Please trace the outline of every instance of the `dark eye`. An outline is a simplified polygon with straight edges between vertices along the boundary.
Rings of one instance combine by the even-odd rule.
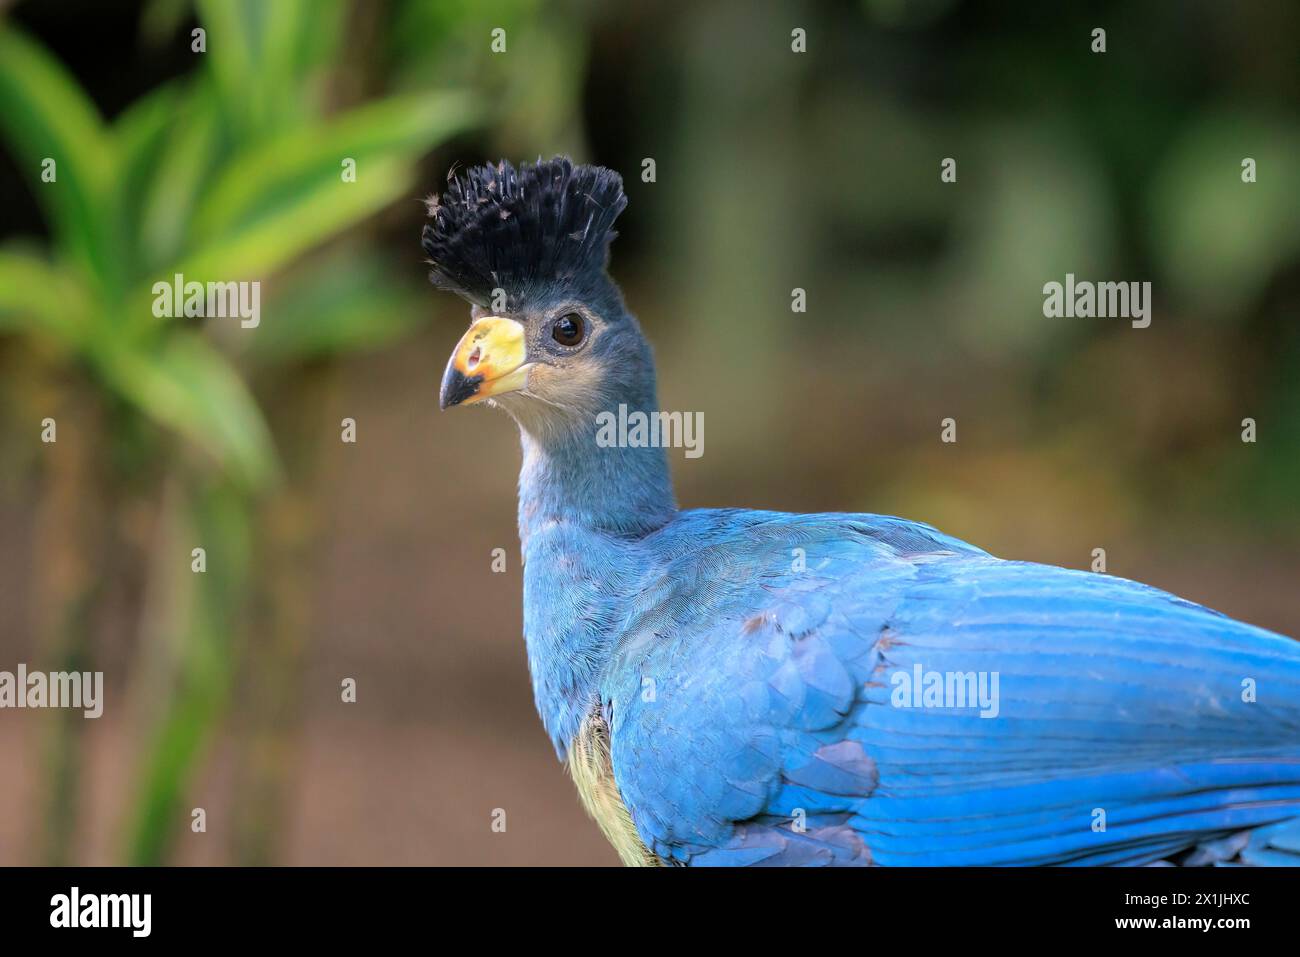
[[[572,347],[581,343],[585,334],[585,324],[583,318],[574,312],[561,317],[554,322],[552,328],[552,338],[563,346]]]

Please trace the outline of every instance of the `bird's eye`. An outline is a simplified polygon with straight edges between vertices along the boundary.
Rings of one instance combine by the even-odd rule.
[[[554,322],[552,328],[552,338],[563,346],[572,347],[581,343],[585,334],[585,324],[583,318],[574,312],[561,317]]]

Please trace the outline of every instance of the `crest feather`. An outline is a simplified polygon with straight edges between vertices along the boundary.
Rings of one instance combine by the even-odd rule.
[[[486,306],[496,288],[504,289],[512,302],[526,297],[541,285],[564,282],[605,270],[610,243],[617,234],[611,227],[627,204],[620,175],[603,167],[573,164],[566,156],[515,167],[506,162],[472,168],[459,177],[449,176],[449,187],[442,197],[428,199],[430,222],[423,228],[422,245],[432,264],[430,278],[434,285]]]

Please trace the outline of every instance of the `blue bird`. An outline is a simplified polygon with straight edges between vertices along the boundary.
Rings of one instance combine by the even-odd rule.
[[[678,510],[663,448],[597,441],[599,416],[621,407],[648,415],[658,410],[652,351],[607,271],[613,224],[627,203],[617,173],[560,159],[470,168],[431,207],[423,238],[434,284],[471,302],[472,324],[454,350],[441,385],[441,407],[487,402],[517,421],[523,446],[517,517],[524,564],[524,633],[537,710],[589,813],[627,864],[808,865],[1300,864],[1300,644],[1152,588],[1105,575],[1000,559],[921,523],[869,514],[792,514],[727,508]]]

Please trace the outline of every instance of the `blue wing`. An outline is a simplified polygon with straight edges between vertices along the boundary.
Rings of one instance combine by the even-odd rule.
[[[1241,859],[1258,864],[1300,858],[1300,644],[1145,586],[1103,575],[997,559],[922,525],[873,516],[710,511],[689,512],[645,542],[647,573],[603,689],[615,778],[644,842],[662,857],[693,864],[834,864],[947,865],[1148,863],[1187,851],[1189,864]]]

